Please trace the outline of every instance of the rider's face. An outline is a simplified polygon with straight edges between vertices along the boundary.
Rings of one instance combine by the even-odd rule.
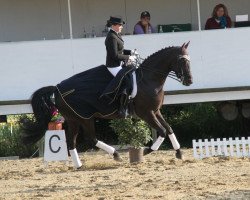
[[[112,25],[112,29],[117,32],[120,33],[122,31],[123,27],[123,25],[121,24],[114,24],[116,25]]]

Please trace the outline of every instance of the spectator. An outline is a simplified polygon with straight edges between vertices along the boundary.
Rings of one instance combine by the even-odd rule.
[[[134,26],[134,30],[133,34],[148,34],[157,32],[155,30],[150,23],[150,13],[147,11],[145,11],[141,13],[140,21]]]
[[[221,4],[217,4],[219,5],[216,5],[213,11],[212,16],[212,17],[208,19],[205,26],[205,30],[214,29],[220,29],[227,28],[231,28],[232,24],[231,18],[228,15],[228,11],[225,5]]]

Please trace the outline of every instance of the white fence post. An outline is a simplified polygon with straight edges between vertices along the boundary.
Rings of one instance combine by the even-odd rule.
[[[193,152],[194,158],[198,159],[199,157],[197,153],[197,145],[196,140],[192,140],[193,146]]]
[[[241,156],[240,147],[240,142],[238,137],[235,138],[236,148],[236,156],[239,157]]]
[[[242,148],[242,154],[244,157],[247,156],[246,146],[246,142],[245,137],[243,137],[241,138]]]
[[[228,143],[226,138],[223,138],[223,151],[225,156],[226,156],[230,155],[228,153],[227,147]]]
[[[209,146],[210,142],[209,144],[208,139],[205,139],[205,143],[204,141],[205,147],[205,151],[206,157],[210,157]]]
[[[222,155],[221,146],[220,138],[217,138],[216,142],[217,140],[217,155]]]
[[[215,156],[216,155],[215,148],[215,142],[213,138],[211,140],[211,148],[212,156]]]
[[[233,143],[234,145],[232,138],[229,138],[230,151],[230,155],[232,156],[236,155],[234,153],[234,147]]]
[[[200,138],[198,141],[199,147],[199,151],[201,160],[203,157],[204,159],[203,148],[202,141]]]

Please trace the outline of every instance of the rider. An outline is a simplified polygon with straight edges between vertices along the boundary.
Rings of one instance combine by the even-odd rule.
[[[132,56],[133,51],[124,49],[124,42],[121,36],[121,32],[125,23],[120,17],[109,17],[111,18],[107,21],[111,26],[111,28],[107,35],[105,42],[106,49],[107,53],[106,60],[106,66],[109,71],[115,77],[117,74],[122,68],[127,66],[126,63],[131,63],[135,61],[135,56]],[[126,117],[128,99],[128,95],[130,95],[124,90],[120,98],[120,107],[118,111],[118,112],[121,116]],[[126,86],[130,85],[129,80],[129,79],[125,78],[124,81]]]

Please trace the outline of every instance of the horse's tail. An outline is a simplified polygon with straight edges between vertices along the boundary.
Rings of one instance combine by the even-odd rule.
[[[50,121],[52,117],[52,110],[55,106],[51,99],[53,94],[56,90],[56,86],[47,86],[49,87],[44,87],[39,89],[33,93],[31,100],[31,103],[34,114],[34,118],[24,117],[20,119],[20,124],[23,131],[22,138],[23,143],[26,145],[33,144],[40,140],[44,135],[47,129],[48,124]]]

